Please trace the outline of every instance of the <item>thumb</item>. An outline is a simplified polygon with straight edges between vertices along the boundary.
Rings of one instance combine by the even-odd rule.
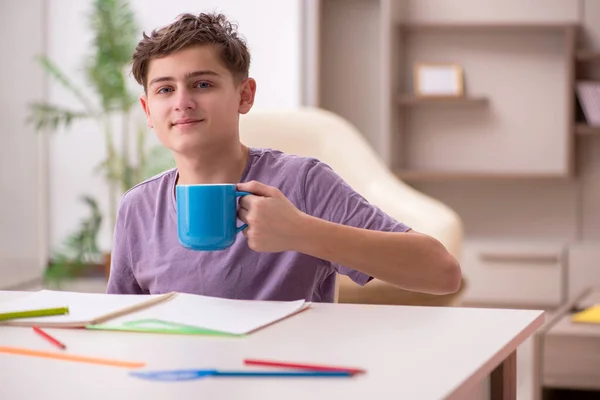
[[[237,190],[242,191],[248,192],[254,195],[266,197],[274,197],[276,193],[276,188],[264,184],[257,181],[249,181],[251,182],[238,183],[236,186]]]

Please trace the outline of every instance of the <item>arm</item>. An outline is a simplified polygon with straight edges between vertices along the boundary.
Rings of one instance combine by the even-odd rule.
[[[138,283],[133,273],[132,266],[131,255],[127,239],[126,222],[126,214],[124,206],[122,202],[118,212],[114,234],[113,243],[111,254],[111,264],[109,280],[107,285],[106,294],[143,294],[144,292]]]
[[[270,252],[285,251],[296,251],[311,255],[367,274],[407,290],[436,294],[452,293],[459,289],[461,274],[459,264],[447,251],[440,242],[429,236],[413,232],[389,232],[355,227],[345,224],[343,218],[333,217],[343,222],[337,223],[300,212],[278,189],[255,182],[249,182],[237,185],[239,190],[247,191],[256,194],[243,197],[240,201],[239,218],[250,225],[244,232],[248,240],[248,244],[253,250]],[[333,203],[322,207],[339,210],[349,204],[340,204],[339,197],[324,195],[322,203]],[[329,182],[324,186],[327,191],[336,184]],[[375,212],[374,217],[378,218],[382,215]],[[349,211],[345,214],[352,215],[355,211]],[[322,215],[320,211],[316,209],[315,214]]]
[[[367,274],[389,283],[408,290],[434,294],[443,294],[456,292],[460,287],[461,275],[459,264],[439,241],[429,236],[412,231],[406,232],[382,232],[341,225],[305,215],[299,218],[297,229],[298,233],[291,245],[297,251],[330,261]]]

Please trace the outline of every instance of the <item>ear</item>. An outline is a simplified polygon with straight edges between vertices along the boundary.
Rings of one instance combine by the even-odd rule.
[[[245,114],[249,112],[253,105],[256,91],[256,81],[252,78],[248,78],[240,83],[240,100],[238,110],[239,114]]]
[[[148,103],[147,96],[143,93],[140,97],[140,102],[144,111],[146,115],[147,126],[150,128],[153,128],[152,119],[151,121],[149,106],[148,108]]]

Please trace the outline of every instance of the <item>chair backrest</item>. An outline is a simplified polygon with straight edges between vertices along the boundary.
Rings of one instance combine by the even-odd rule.
[[[253,110],[240,118],[240,140],[248,146],[272,148],[291,154],[315,157],[328,164],[352,187],[369,201],[393,217],[417,231],[431,235],[441,241],[454,256],[460,259],[463,236],[462,222],[457,214],[447,206],[439,201],[416,190],[403,182],[390,171],[369,143],[352,124],[334,113],[321,109],[308,107],[291,110]]]

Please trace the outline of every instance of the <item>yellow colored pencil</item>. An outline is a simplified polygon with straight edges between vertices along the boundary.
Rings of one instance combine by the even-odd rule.
[[[66,307],[59,307],[57,308],[51,308],[34,310],[0,313],[0,321],[15,319],[47,316],[51,316],[68,314],[70,308]]]

